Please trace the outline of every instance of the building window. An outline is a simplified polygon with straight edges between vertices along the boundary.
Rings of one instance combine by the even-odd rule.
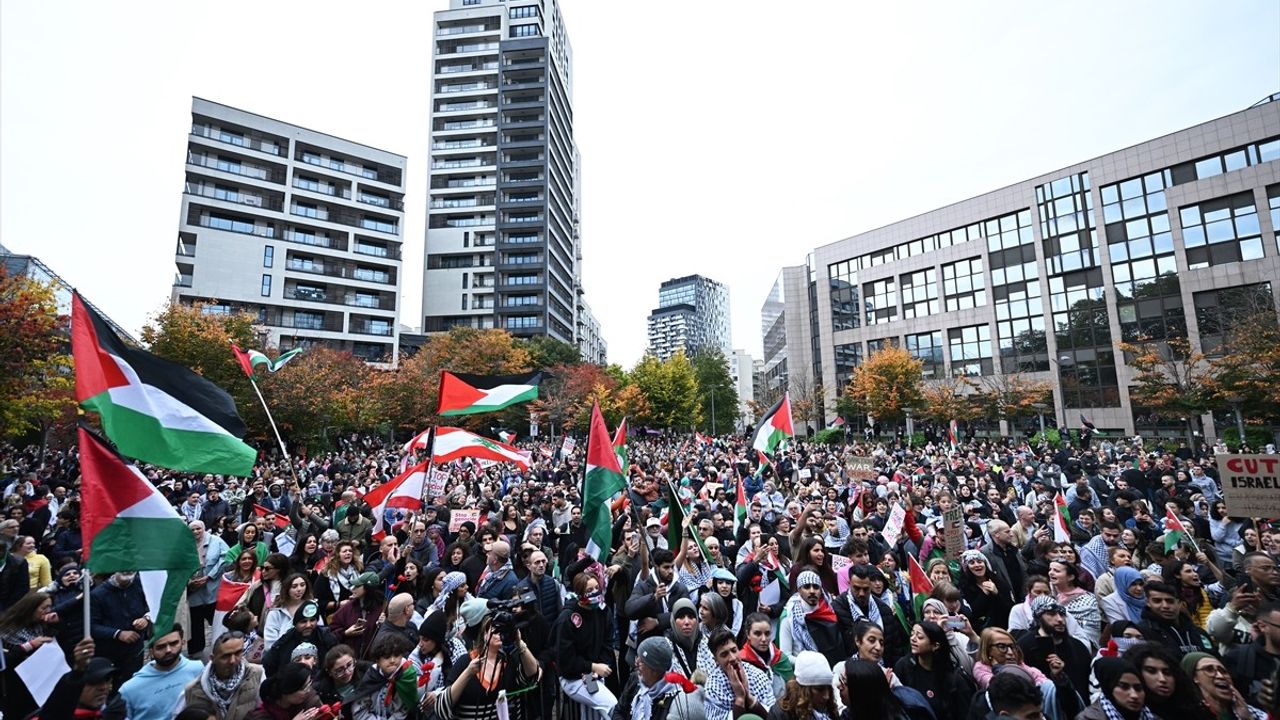
[[[510,37],[514,38],[527,37],[535,37],[540,34],[539,27],[535,24],[526,24],[524,25],[518,25],[511,27],[510,33]]]
[[[266,245],[264,248],[263,263],[263,268],[272,268],[274,259],[274,247],[270,245]]]
[[[837,344],[834,348],[835,365],[837,388],[837,395],[841,394],[850,381],[855,369],[863,363],[862,343],[858,342],[854,343]]]
[[[268,297],[271,295],[272,277],[269,273],[262,275],[261,288],[261,296]]]
[[[1189,269],[1197,269],[1232,262],[1259,259],[1263,257],[1263,246],[1258,216],[1251,191],[1183,207],[1179,211]]]
[[[869,358],[884,349],[890,347],[898,347],[899,344],[897,336],[892,336],[888,337],[873,339],[867,341],[867,357]]]
[[[323,165],[322,157],[314,152],[304,151],[302,155],[302,159],[305,163],[319,166]]]
[[[1280,138],[1273,138],[1223,152],[1193,161],[1180,164],[1171,169],[1174,185],[1208,178],[1278,159],[1280,159]]]
[[[1102,273],[1100,269],[1090,269],[1050,278],[1049,285],[1057,352],[1058,371],[1066,407],[1118,407],[1120,403],[1114,355],[1112,346]]]
[[[1132,343],[1144,337],[1157,340],[1186,335],[1186,326],[1165,192],[1172,184],[1172,173],[1168,169],[1101,187],[1106,238],[1122,339]]]
[[[1274,312],[1274,299],[1270,282],[1217,289],[1195,293],[1194,304],[1202,351],[1208,354],[1220,355],[1225,354],[1224,343],[1229,341],[1229,332],[1240,318],[1257,315],[1261,312]]]
[[[1275,237],[1278,251],[1280,251],[1280,184],[1267,187],[1269,210],[1273,233]]]
[[[970,309],[986,305],[985,277],[983,271],[983,260],[980,256],[942,265],[943,289],[945,300],[945,310],[950,311]]]
[[[922,371],[924,379],[931,379],[941,377],[944,372],[944,360],[942,342],[942,330],[905,336],[906,348],[912,357],[922,362]]]
[[[861,312],[854,259],[828,265],[828,270],[833,331],[859,328],[861,324]]]
[[[528,6],[514,7],[509,9],[509,19],[518,19],[538,17],[538,6],[530,5]]]
[[[205,225],[211,228],[246,234],[259,234],[269,237],[273,236],[272,227],[257,228],[253,222],[234,217],[211,213],[207,217]]]
[[[361,227],[365,229],[373,230],[391,234],[396,234],[396,225],[394,222],[372,217],[365,217],[361,219]]]
[[[295,201],[292,208],[292,213],[301,216],[318,219],[321,217],[320,210],[317,205],[308,203],[302,203]]]
[[[295,311],[294,316],[294,327],[304,329],[319,330],[323,329],[324,321],[324,314],[319,312]]]
[[[536,328],[541,326],[541,322],[539,316],[509,316],[504,319],[504,326],[508,329],[515,329]]]
[[[207,315],[229,315],[235,312],[235,309],[229,305],[223,304],[206,304],[201,306],[201,311]]]
[[[390,275],[387,271],[362,267],[356,267],[353,273],[353,277],[358,280],[373,282],[386,283],[390,283]]]
[[[242,197],[237,188],[220,185],[215,185],[213,195],[215,199],[231,202],[242,202]]]
[[[951,360],[951,371],[953,375],[978,376],[992,375],[994,371],[990,330],[989,325],[984,324],[960,328],[952,328],[948,330],[948,341]]]
[[[897,319],[897,296],[894,278],[889,278],[867,283],[863,285],[863,293],[866,299],[866,325],[872,325],[890,322]]]
[[[1100,266],[1098,238],[1093,219],[1093,209],[1088,172],[1058,179],[1036,188],[1037,205],[1047,267],[1050,275]]]
[[[236,160],[218,157],[216,161],[215,169],[222,171],[237,174],[243,174],[242,166],[240,162]]]
[[[218,139],[222,142],[244,147],[248,145],[247,139],[244,134],[223,129],[219,130]]]
[[[1043,371],[1049,370],[1048,353],[1040,281],[1034,278],[1028,281],[1019,282],[993,287],[993,300],[996,313],[1002,369],[1004,373]]]
[[[1030,209],[1020,211],[985,221],[984,226],[984,232],[990,252],[1031,244],[1034,240]]]
[[[904,275],[900,277],[904,319],[908,319],[928,316],[939,312],[937,273],[933,267],[913,273]]]

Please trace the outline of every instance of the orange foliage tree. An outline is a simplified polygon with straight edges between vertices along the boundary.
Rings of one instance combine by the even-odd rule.
[[[67,425],[74,420],[74,381],[67,334],[68,318],[59,314],[52,285],[28,277],[10,275],[0,264],[0,438],[20,436],[38,430],[43,439],[56,424]]]
[[[980,415],[996,421],[1001,420],[1015,421],[1018,417],[1026,417],[1036,414],[1035,404],[1052,404],[1052,385],[1047,382],[1030,379],[1019,373],[1011,373],[983,377],[979,384],[979,391],[975,397],[975,403],[980,410]]]
[[[922,405],[920,411],[921,417],[944,424],[954,419],[959,423],[964,423],[981,417],[982,411],[975,399],[974,394],[977,384],[969,378],[961,376],[926,383],[921,390]]]
[[[912,356],[906,349],[890,346],[877,351],[855,369],[845,393],[856,407],[863,408],[879,420],[896,420],[904,416],[906,408],[919,407],[921,400],[922,362]]]

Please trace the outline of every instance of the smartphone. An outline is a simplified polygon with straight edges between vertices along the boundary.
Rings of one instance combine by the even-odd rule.
[[[944,629],[957,630],[963,630],[965,626],[965,619],[960,616],[950,616],[942,622]]]
[[[595,694],[599,688],[597,680],[594,674],[587,674],[583,676],[583,686],[589,694]]]

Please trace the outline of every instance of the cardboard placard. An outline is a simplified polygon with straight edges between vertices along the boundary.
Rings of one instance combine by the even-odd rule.
[[[453,509],[450,515],[449,530],[452,533],[456,533],[463,522],[471,522],[478,526],[479,524],[480,511],[477,509]]]
[[[841,555],[831,554],[831,563],[832,569],[836,576],[838,589],[841,592],[847,592],[849,582],[848,577],[849,567],[853,564],[850,558]]]
[[[442,496],[444,495],[449,475],[448,469],[443,468],[432,468],[425,484],[425,496],[428,498]]]
[[[898,539],[901,534],[905,520],[906,511],[901,504],[895,504],[885,525],[882,535],[886,543],[890,548],[895,547]]]
[[[875,480],[879,474],[875,467],[873,458],[869,457],[852,457],[846,463],[846,469],[848,476],[852,479],[860,481],[869,480]]]
[[[1218,454],[1216,458],[1228,515],[1235,517],[1260,518],[1280,518],[1280,455],[1238,454]]]
[[[957,506],[946,511],[943,516],[944,538],[946,545],[946,554],[948,559],[958,559],[966,548],[963,526],[963,509]]]

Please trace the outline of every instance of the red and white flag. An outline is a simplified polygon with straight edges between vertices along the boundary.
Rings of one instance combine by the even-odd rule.
[[[1060,492],[1055,496],[1054,503],[1055,509],[1053,521],[1054,521],[1054,541],[1058,543],[1071,541],[1069,528],[1070,516],[1067,504],[1064,495]]]
[[[376,542],[381,540],[391,529],[384,526],[385,511],[389,509],[401,509],[411,511],[419,510],[422,505],[422,498],[427,476],[429,462],[422,462],[410,468],[392,480],[376,488],[365,495],[364,499],[372,508],[374,521],[372,539]]]

